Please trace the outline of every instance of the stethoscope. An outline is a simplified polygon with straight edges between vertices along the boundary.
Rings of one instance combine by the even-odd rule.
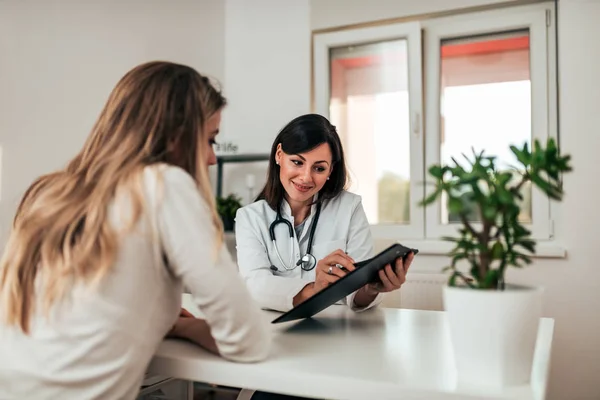
[[[309,239],[307,251],[295,264],[293,263],[294,243],[294,230],[292,224],[287,220],[282,217],[280,207],[278,205],[276,219],[271,224],[269,228],[270,238],[271,238],[276,255],[286,271],[290,271],[301,265],[302,270],[309,271],[314,269],[317,263],[316,258],[311,253],[314,236],[315,231],[320,214],[321,208],[321,203],[319,202],[316,207],[316,211],[310,228]],[[286,264],[283,260],[278,250],[275,235],[275,228],[279,223],[284,223],[288,228],[289,232],[290,252],[290,257],[289,264]],[[275,265],[271,265],[270,269],[274,271],[280,271]]]

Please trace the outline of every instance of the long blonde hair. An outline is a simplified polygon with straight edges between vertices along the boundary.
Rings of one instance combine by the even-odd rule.
[[[145,166],[162,163],[178,166],[188,172],[198,183],[200,193],[212,210],[212,218],[216,236],[222,241],[222,225],[216,209],[208,174],[205,146],[209,145],[208,133],[203,129],[207,119],[225,106],[226,100],[208,79],[189,67],[173,63],[156,61],[139,65],[123,76],[111,93],[108,100],[81,151],[70,161],[65,169],[38,178],[25,193],[14,218],[13,228],[0,263],[0,300],[7,325],[18,325],[24,333],[28,334],[30,317],[34,311],[35,297],[35,277],[43,269],[44,306],[46,313],[54,302],[64,296],[75,281],[97,281],[107,274],[114,262],[118,248],[117,237],[107,217],[107,207],[119,188],[129,188],[132,194],[133,214],[132,224],[139,220],[143,207],[141,189],[132,183]]]

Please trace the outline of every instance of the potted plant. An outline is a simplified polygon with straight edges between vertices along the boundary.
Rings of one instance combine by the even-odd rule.
[[[532,262],[531,255],[535,253],[536,243],[530,232],[519,220],[524,188],[529,184],[538,189],[552,200],[561,201],[563,195],[561,174],[571,170],[569,155],[561,156],[554,140],[548,139],[545,149],[536,139],[532,151],[526,143],[522,148],[510,147],[519,164],[510,170],[499,169],[495,157],[474,152],[471,159],[465,156],[465,167],[452,158],[453,165],[433,165],[427,171],[434,180],[432,192],[420,203],[424,206],[432,204],[441,197],[446,197],[449,212],[458,216],[459,224],[456,236],[441,238],[454,244],[449,254],[451,262],[444,270],[449,272],[448,285],[444,287],[444,306],[447,313],[459,382],[478,385],[505,386],[529,382],[542,304],[542,289],[504,283],[505,272],[508,267],[521,267]],[[473,214],[477,215],[477,224],[472,220]]]
[[[234,230],[234,222],[237,210],[242,207],[241,200],[240,198],[233,194],[231,194],[224,198],[217,196],[217,210],[220,215],[223,222],[224,229],[226,232]]]

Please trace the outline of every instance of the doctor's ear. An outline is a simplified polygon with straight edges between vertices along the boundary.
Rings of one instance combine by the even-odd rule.
[[[280,164],[283,151],[282,148],[281,144],[278,144],[275,155],[275,162],[278,166]]]

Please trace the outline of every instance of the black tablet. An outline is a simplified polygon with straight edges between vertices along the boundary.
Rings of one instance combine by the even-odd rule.
[[[411,252],[417,254],[419,250],[409,248],[399,244],[394,244],[381,252],[373,258],[356,263],[356,269],[350,272],[326,288],[299,304],[297,306],[273,320],[272,323],[278,323],[311,317],[369,283],[375,282],[379,281],[378,272],[388,264],[394,263],[396,259],[401,257],[406,258]]]

